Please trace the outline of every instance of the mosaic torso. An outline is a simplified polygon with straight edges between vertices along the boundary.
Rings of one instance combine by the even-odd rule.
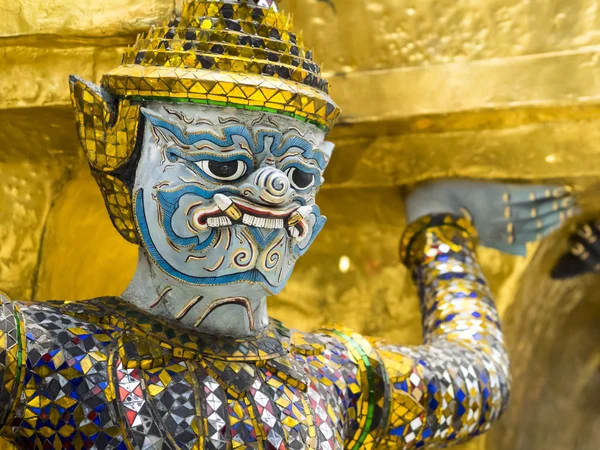
[[[227,339],[187,331],[176,324],[149,315],[112,296],[78,303],[53,302],[41,304],[3,301],[0,319],[1,374],[0,415],[3,435],[24,449],[94,448],[99,449],[222,449],[245,448],[268,449],[414,448],[463,440],[484,431],[498,418],[508,401],[508,368],[497,316],[466,233],[455,227],[441,227],[422,232],[412,246],[420,261],[413,268],[421,292],[426,346],[396,348],[339,327],[330,327],[312,335],[288,330],[275,320],[270,327],[251,339]]]
[[[357,368],[343,345],[330,337],[291,332],[276,322],[255,339],[240,341],[214,338],[175,330],[166,323],[153,319],[115,298],[103,298],[86,302],[41,304],[7,303],[3,306],[4,322],[13,326],[15,313],[26,344],[26,366],[17,377],[24,385],[11,422],[18,437],[16,442],[24,448],[70,448],[68,441],[75,448],[124,449],[263,448],[276,449],[342,449],[346,428],[356,427],[354,409],[361,391],[357,381]],[[9,401],[10,395],[5,391],[3,400]]]

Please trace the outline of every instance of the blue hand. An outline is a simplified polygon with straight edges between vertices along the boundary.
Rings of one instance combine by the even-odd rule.
[[[464,180],[442,180],[425,183],[419,186],[406,197],[407,220],[411,222],[424,215],[438,213],[466,214],[470,216],[479,233],[481,244],[510,254],[525,255],[527,243],[536,241],[550,234],[561,226],[566,219],[578,213],[578,208],[568,189],[553,185],[530,185]]]

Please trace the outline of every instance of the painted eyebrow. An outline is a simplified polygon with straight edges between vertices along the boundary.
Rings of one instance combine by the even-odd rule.
[[[301,154],[306,159],[314,160],[323,171],[327,165],[327,161],[322,151],[314,146],[306,140],[297,136],[293,136],[286,139],[276,152],[272,152],[275,156],[280,157],[293,148],[297,148],[301,150]]]
[[[324,153],[305,139],[298,136],[293,136],[283,139],[281,131],[260,131],[257,135],[257,145],[251,132],[246,126],[239,124],[225,127],[222,132],[224,137],[221,138],[211,133],[207,132],[188,133],[179,125],[157,113],[146,108],[142,108],[142,112],[147,119],[155,126],[162,128],[170,132],[182,143],[186,145],[193,145],[198,142],[205,140],[223,148],[234,146],[233,136],[240,136],[244,138],[253,154],[259,154],[264,151],[266,139],[271,137],[271,152],[275,157],[280,157],[293,148],[299,148],[303,157],[315,161],[318,166],[323,170],[327,165],[327,160]]]
[[[290,165],[299,164],[308,168],[319,171],[324,171],[319,165],[317,161],[313,158],[307,158],[300,152],[295,153],[289,153],[285,154],[281,157],[280,162],[285,165],[288,164]]]
[[[161,114],[157,112],[151,110],[147,108],[142,107],[141,111],[145,118],[153,125],[157,127],[162,128],[168,131],[176,137],[182,142],[186,141],[185,135],[188,134],[182,129],[181,125],[185,126],[184,122],[180,120],[177,121],[170,118],[165,117]],[[170,115],[174,113],[168,111]]]
[[[254,143],[254,140],[249,130],[244,125],[235,125],[223,128],[223,133],[224,137],[220,138],[214,134],[207,132],[203,132],[189,133],[181,128],[178,124],[148,110],[142,109],[144,115],[154,126],[165,129],[175,136],[182,144],[189,145],[193,145],[201,141],[207,141],[212,143],[219,147],[224,148],[234,146],[233,136],[241,136],[246,140],[252,153],[260,153],[263,147],[257,148]]]

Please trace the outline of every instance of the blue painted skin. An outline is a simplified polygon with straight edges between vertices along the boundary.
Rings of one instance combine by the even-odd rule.
[[[478,231],[481,245],[499,250],[504,253],[525,256],[527,251],[527,244],[538,240],[554,232],[569,218],[579,213],[579,209],[568,189],[557,185],[530,185],[480,181],[449,179],[429,182],[417,187],[406,199],[407,221],[411,221],[428,214],[444,213],[465,214],[470,216]]]
[[[137,178],[134,195],[134,209],[137,225],[148,254],[162,271],[177,280],[194,286],[217,286],[244,283],[262,286],[265,294],[278,294],[287,283],[297,259],[306,252],[327,221],[313,201],[323,182],[323,174],[330,157],[322,132],[302,133],[293,127],[282,127],[265,117],[251,126],[240,120],[233,124],[203,126],[203,120],[199,118],[194,126],[180,113],[173,118],[166,108],[159,107],[143,109],[149,141],[142,152],[138,173],[147,175]],[[238,222],[223,226],[200,226],[196,217],[204,211],[221,213],[213,197],[220,193],[239,205],[275,212],[285,223],[292,212],[302,206],[309,207],[310,214],[303,221],[303,235],[295,237],[284,227],[262,228]],[[238,166],[239,175],[222,179],[207,169],[207,162]],[[277,189],[260,183],[262,172],[271,174],[269,179],[283,188],[278,195],[272,196]],[[311,182],[306,187],[294,183],[294,171]]]
[[[183,131],[177,126],[144,110],[143,114],[151,124],[171,133],[181,144],[191,146],[201,142],[206,142],[223,149],[235,145],[234,137],[239,137],[245,139],[251,152],[255,155],[261,155],[265,150],[265,143],[268,138],[273,139],[270,148],[271,154],[276,157],[284,156],[290,149],[300,149],[305,158],[314,160],[321,170],[325,169],[328,162],[322,152],[318,149],[314,148],[312,144],[299,136],[289,136],[284,138],[281,131],[259,131],[255,135],[244,125],[227,126],[222,129],[223,137],[219,137],[210,132],[204,132],[188,133]],[[218,159],[217,155],[211,156]],[[194,160],[193,156],[190,160]]]
[[[142,200],[143,190],[137,192],[135,213],[139,228],[147,250],[159,267],[176,279],[190,284],[203,286],[208,285],[223,285],[243,281],[261,284],[269,287],[269,293],[276,294],[281,291],[291,276],[291,270],[279,285],[272,285],[260,271],[255,269],[230,275],[210,277],[194,277],[179,271],[166,261],[157,249],[150,235]],[[315,206],[317,219],[310,242],[304,249],[300,249],[296,244],[293,248],[295,257],[298,258],[306,252],[325,224],[326,218],[320,214],[318,207]],[[279,230],[274,230],[264,237],[253,228],[249,226],[250,231],[257,241],[259,249],[263,250],[281,234]],[[213,229],[207,239],[200,243],[192,245],[191,251],[200,253],[208,249],[214,238],[217,230]],[[170,220],[166,220],[163,224],[171,241],[186,247],[188,243],[185,239],[179,237],[173,232]],[[190,238],[196,241],[197,238]],[[164,217],[169,217],[166,213]]]

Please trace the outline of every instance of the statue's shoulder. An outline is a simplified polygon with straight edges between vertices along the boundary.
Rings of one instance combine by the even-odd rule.
[[[311,389],[316,389],[329,398],[337,398],[343,405],[343,409],[347,410],[353,405],[357,403],[364,389],[359,379],[359,372],[361,368],[357,363],[357,359],[361,357],[338,336],[327,329],[320,329],[313,332],[306,332],[289,329],[289,353],[286,358],[289,362],[284,363],[291,369],[286,379],[295,378],[303,382],[297,387],[307,386]],[[266,367],[273,373],[285,372],[286,368],[281,366],[281,358],[266,362]]]
[[[3,427],[9,420],[10,415],[15,409],[17,399],[23,386],[23,378],[25,371],[23,366],[25,342],[25,337],[22,318],[18,311],[17,303],[12,301],[5,295],[0,292],[0,427]]]
[[[19,443],[18,448],[33,448],[33,440],[39,439],[34,418],[27,412],[32,405],[36,405],[36,415],[49,417],[56,407],[69,408],[80,401],[78,396],[82,392],[78,387],[82,379],[89,375],[100,386],[107,385],[110,355],[116,341],[114,328],[103,326],[97,300],[74,302],[61,301],[39,302],[13,301],[2,295],[0,299],[0,426],[2,435]],[[40,392],[43,392],[43,400],[40,404]]]
[[[28,383],[37,383],[49,377],[83,374],[88,366],[92,366],[91,359],[87,363],[85,359],[89,354],[94,364],[103,364],[107,360],[105,347],[113,341],[109,331],[83,318],[77,318],[71,311],[70,302],[31,302],[11,300],[6,295],[0,294],[0,427],[8,423],[12,423],[21,402]],[[93,313],[94,309],[94,302],[78,307],[77,311],[83,309]]]
[[[4,385],[4,379],[9,378],[16,370],[17,362],[20,358],[24,344],[24,334],[23,321],[18,309],[17,303],[12,301],[4,294],[0,292],[0,367],[4,366],[5,370],[0,372],[0,386]],[[5,390],[0,389],[0,405],[3,404]]]
[[[15,319],[15,303],[7,295],[0,291],[0,332],[6,333],[6,330],[10,328],[9,325],[14,325],[13,323]]]
[[[6,295],[0,295],[0,332],[7,336],[6,347],[14,341],[20,352],[22,361],[38,354],[42,355],[46,352],[53,352],[62,347],[82,344],[82,350],[88,350],[92,348],[101,348],[113,341],[114,327],[107,326],[105,322],[105,315],[98,305],[99,299],[95,299],[75,302],[65,301],[57,301],[37,302],[10,300]]]
[[[302,334],[302,339],[310,342],[313,347],[316,339],[324,345],[324,349],[320,357],[325,366],[333,370],[342,370],[346,379],[353,389],[357,389],[357,374],[369,374],[380,381],[385,380],[384,365],[377,349],[382,343],[381,339],[365,336],[349,328],[339,325],[327,325],[311,333]]]
[[[307,366],[316,368],[321,371],[325,370],[333,372],[341,371],[356,372],[357,367],[356,362],[357,353],[354,349],[330,328],[322,328],[311,332],[307,332],[291,329],[289,331],[290,352],[297,360],[303,360]],[[350,374],[347,375],[352,378]]]

